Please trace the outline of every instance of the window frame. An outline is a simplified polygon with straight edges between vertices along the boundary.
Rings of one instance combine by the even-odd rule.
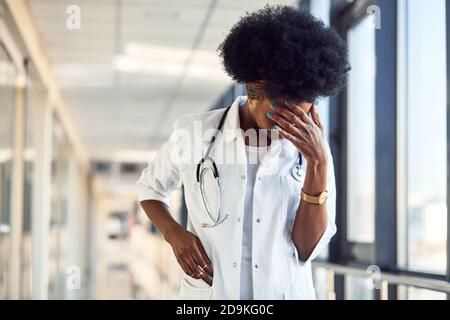
[[[446,0],[446,42],[447,54],[446,52],[447,60],[447,267],[446,280],[450,282],[450,217],[450,207],[449,203],[450,195],[450,169],[449,171],[450,163],[450,144],[449,146],[450,138],[450,75],[450,13],[450,4]],[[447,294],[447,300],[450,300],[450,294]]]
[[[7,195],[9,204],[8,210],[9,224],[10,229],[8,238],[10,239],[10,258],[6,263],[9,273],[6,282],[7,287],[6,298],[11,299],[18,299],[20,296],[20,278],[22,229],[23,207],[22,209],[23,195],[21,192],[23,180],[23,151],[24,115],[25,99],[24,92],[26,84],[25,82],[26,76],[24,51],[20,44],[15,37],[17,31],[9,25],[10,18],[0,2],[0,48],[4,51],[15,71],[15,82],[13,89],[15,95],[11,117],[12,123],[10,134],[11,134],[11,148],[12,152],[11,167],[9,186],[9,190]],[[12,214],[16,212],[19,214]]]
[[[365,16],[365,8],[372,4],[379,5],[382,13],[382,29],[376,31],[376,45],[377,66],[383,65],[383,69],[377,67],[376,83],[375,138],[376,157],[375,182],[375,240],[373,245],[347,242],[347,208],[346,197],[338,197],[336,219],[338,232],[332,240],[329,261],[335,263],[346,265],[369,266],[367,262],[362,261],[361,256],[352,257],[352,251],[374,250],[373,263],[379,266],[381,270],[403,275],[426,277],[432,279],[450,281],[450,206],[447,205],[447,268],[446,275],[407,270],[399,267],[398,262],[399,226],[398,222],[399,204],[402,200],[399,191],[400,185],[398,175],[402,165],[399,161],[398,135],[401,128],[399,108],[401,92],[399,82],[400,71],[399,64],[399,38],[398,11],[401,1],[383,0],[374,1],[368,0],[356,0],[350,3],[340,0],[333,0],[331,7],[331,24],[347,42],[347,31]],[[339,95],[330,99],[330,144],[334,157],[337,189],[341,195],[345,195],[347,191],[347,93],[344,89]],[[450,79],[450,5],[446,5],[447,25],[447,79]],[[335,275],[335,289],[337,299],[344,299],[344,276]],[[447,123],[450,123],[450,81],[447,81]],[[450,164],[450,125],[447,125],[447,168]],[[389,285],[389,299],[396,299],[398,289],[396,285]],[[450,198],[450,170],[447,170],[447,204]],[[379,298],[379,291],[375,289],[375,298]],[[396,111],[392,117],[392,109]]]
[[[330,23],[347,42],[347,31],[366,16],[366,8],[371,4],[379,5],[382,13],[382,29],[376,31],[376,46],[377,66],[383,65],[383,69],[378,67],[375,82],[375,144],[376,156],[375,179],[375,239],[373,244],[347,242],[347,197],[337,196],[336,221],[338,232],[331,240],[328,261],[333,263],[363,267],[375,264],[385,271],[400,275],[423,277],[436,280],[450,280],[450,205],[447,206],[447,271],[445,275],[403,269],[399,267],[399,243],[401,234],[398,213],[402,210],[399,206],[402,200],[401,190],[402,186],[399,177],[403,165],[399,145],[402,116],[400,106],[402,102],[401,79],[402,73],[400,55],[401,55],[399,18],[398,14],[403,0],[356,0],[349,2],[342,0],[331,0],[330,9]],[[347,91],[343,90],[340,94],[329,99],[329,122],[330,145],[334,158],[334,165],[336,169],[336,185],[340,196],[347,194]],[[245,90],[243,85],[235,84],[221,96],[212,109],[220,108],[231,103],[235,97]],[[450,79],[450,5],[446,5],[447,25],[447,79]],[[345,295],[344,276],[334,275],[336,299],[343,299]],[[447,81],[447,123],[450,124],[450,81]],[[389,285],[389,299],[397,299],[399,287],[395,285]],[[447,125],[447,168],[450,164],[450,125]],[[447,170],[447,205],[450,198],[450,170]],[[363,252],[373,251],[372,261],[368,262]],[[309,8],[309,0],[300,1],[304,9]],[[374,289],[374,298],[379,299],[379,290]],[[363,253],[352,257],[354,251]]]
[[[330,146],[333,152],[336,171],[336,184],[340,194],[343,195],[347,194],[347,131],[348,125],[347,120],[348,114],[347,109],[348,95],[345,89],[340,94],[330,99]],[[337,202],[337,206],[336,223],[338,228],[338,232],[332,242],[332,247],[330,260],[339,263],[344,263],[354,262],[358,264],[358,260],[363,260],[370,257],[365,256],[364,252],[373,251],[373,244],[348,242],[347,237],[347,201],[345,197],[338,197]],[[347,33],[351,28],[359,23],[366,15],[365,8],[374,2],[370,0],[360,0],[350,3],[344,1],[332,0],[331,24],[340,34],[344,41],[348,42]],[[351,252],[359,252],[362,254],[353,257]]]
[[[335,1],[332,11],[332,23],[347,43],[347,32],[361,21],[366,15],[366,7],[375,4],[382,8],[383,16],[383,29],[376,31],[376,47],[377,65],[386,64],[392,68],[377,68],[375,83],[375,152],[376,156],[375,171],[375,240],[372,244],[351,242],[347,240],[347,202],[345,197],[338,198],[338,227],[340,236],[332,243],[331,258],[332,262],[343,264],[354,264],[367,267],[373,263],[385,270],[395,269],[397,264],[397,253],[396,249],[397,237],[396,228],[397,224],[396,215],[397,210],[396,183],[396,166],[391,166],[396,160],[396,141],[388,138],[396,136],[396,116],[385,117],[391,115],[397,104],[396,67],[397,59],[396,44],[396,36],[392,37],[391,30],[396,30],[396,1],[382,1],[358,0],[348,4]],[[341,172],[337,174],[337,183],[342,195],[347,193],[347,104],[348,100],[347,92],[343,91],[337,98],[333,99],[334,106],[330,109],[332,128],[332,148],[336,156],[336,166]],[[337,276],[337,298],[344,298],[344,278]],[[392,285],[389,289],[390,298],[396,298],[396,288]],[[375,295],[376,299],[379,294],[376,289]]]

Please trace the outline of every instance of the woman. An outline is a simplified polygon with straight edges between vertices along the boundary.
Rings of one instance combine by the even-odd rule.
[[[238,97],[230,108],[182,117],[175,122],[175,131],[162,147],[156,157],[143,172],[137,184],[140,202],[146,213],[172,247],[177,260],[184,272],[178,297],[184,299],[315,299],[311,270],[311,262],[327,244],[336,231],[334,220],[336,197],[333,164],[330,149],[323,136],[323,127],[313,103],[319,98],[336,94],[345,83],[349,69],[346,45],[337,34],[308,13],[287,6],[266,6],[265,8],[245,16],[234,26],[219,48],[226,72],[236,81],[246,83],[247,96]],[[171,192],[183,183],[188,213],[188,226],[187,231],[171,217],[168,200]],[[193,149],[187,138],[202,142]],[[217,130],[205,140],[205,133]],[[193,156],[197,159],[186,161],[186,155]]]

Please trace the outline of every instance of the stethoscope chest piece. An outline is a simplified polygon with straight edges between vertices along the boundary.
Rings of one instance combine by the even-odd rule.
[[[300,164],[298,164],[292,168],[291,173],[295,180],[296,179],[298,181],[302,181],[305,175],[305,171],[304,170]]]

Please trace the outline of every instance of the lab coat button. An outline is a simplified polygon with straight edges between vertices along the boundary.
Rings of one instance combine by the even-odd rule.
[[[237,268],[237,263],[235,261],[233,264],[234,269],[236,266]]]
[[[261,221],[260,217],[259,219],[258,217],[256,220],[257,223],[260,223]]]
[[[245,180],[246,178],[245,174],[244,176],[243,174],[241,177],[242,180]]]
[[[259,266],[258,264],[257,264],[255,264],[255,268],[257,268],[258,270]]]
[[[241,220],[241,218],[239,216],[237,219],[237,222],[240,222]]]

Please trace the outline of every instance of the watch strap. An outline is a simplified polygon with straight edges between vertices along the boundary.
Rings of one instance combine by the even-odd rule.
[[[328,194],[328,192],[326,191],[322,192],[320,195],[316,196],[309,195],[304,192],[302,188],[301,195],[302,200],[306,201],[306,202],[319,205],[323,204],[327,200]]]

